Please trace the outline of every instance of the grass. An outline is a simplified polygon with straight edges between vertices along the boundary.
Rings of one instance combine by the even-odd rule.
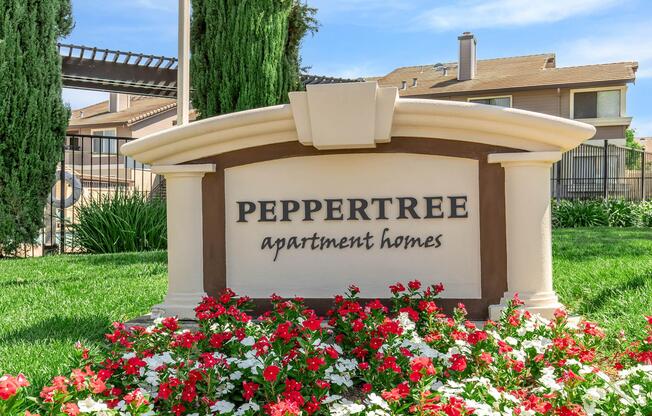
[[[162,252],[132,254],[51,256],[44,258],[0,261],[0,374],[24,372],[36,386],[46,384],[54,375],[68,372],[76,340],[91,346],[100,344],[111,322],[130,319],[148,312],[152,305],[162,300],[166,287],[166,254]],[[641,331],[644,315],[652,314],[652,229],[587,228],[554,230],[553,237],[555,287],[563,303],[573,311],[599,323],[613,337],[622,329],[631,335]]]
[[[74,353],[74,344],[78,341],[90,346],[100,344],[111,323],[117,320],[127,320],[147,313],[152,305],[161,301],[166,289],[166,252],[150,252],[134,254],[49,256],[45,258],[5,260],[0,261],[0,374],[24,372],[33,385],[45,385],[54,375],[68,372]]]
[[[562,302],[572,311],[600,324],[613,340],[621,330],[630,336],[641,333],[644,327],[644,315],[652,315],[652,229],[634,228],[599,228],[556,229],[553,234],[553,254],[554,286]]]

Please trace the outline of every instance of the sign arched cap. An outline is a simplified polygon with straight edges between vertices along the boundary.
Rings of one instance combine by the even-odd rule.
[[[377,82],[307,85],[307,91],[290,93],[290,104],[280,105],[227,114],[164,130],[127,143],[120,148],[122,153],[140,162],[150,164],[178,164],[235,150],[283,142],[298,141],[307,146],[313,146],[319,149],[370,148],[377,144],[408,137],[428,139],[433,138],[482,143],[531,151],[565,151],[575,147],[595,134],[595,127],[581,122],[529,111],[463,102],[420,99],[399,98],[397,89],[378,87]]]

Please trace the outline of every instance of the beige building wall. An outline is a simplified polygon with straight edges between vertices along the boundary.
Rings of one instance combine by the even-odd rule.
[[[497,92],[475,94],[447,96],[423,96],[419,98],[430,98],[434,99],[467,102],[471,99],[491,98],[502,97],[511,97],[512,103],[512,108],[522,109],[565,118],[570,118],[570,106],[571,99],[570,88],[552,88],[547,89],[507,92],[495,91]],[[624,139],[627,126],[620,125],[618,126],[596,126],[596,134],[591,140],[605,140]]]

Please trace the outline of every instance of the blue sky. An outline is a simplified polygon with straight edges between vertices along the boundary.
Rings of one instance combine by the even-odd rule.
[[[457,52],[457,35],[464,31],[473,31],[478,39],[478,55],[479,59],[550,52],[556,52],[558,66],[565,66],[636,60],[640,63],[636,83],[628,89],[627,114],[633,117],[638,136],[652,136],[652,0],[470,0],[447,1],[433,0],[307,0],[319,9],[318,18],[321,24],[319,32],[305,40],[302,50],[303,65],[311,67],[311,74],[350,77],[384,75],[395,67],[455,61]],[[73,0],[76,28],[66,41],[78,44],[139,52],[176,56],[176,14],[177,0]],[[75,108],[105,99],[106,93],[66,90],[63,97]]]

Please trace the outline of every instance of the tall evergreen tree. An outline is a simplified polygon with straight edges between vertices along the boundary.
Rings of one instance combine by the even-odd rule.
[[[64,139],[69,113],[61,98],[61,66],[56,44],[58,37],[67,35],[72,29],[71,0],[0,0],[0,255],[10,253],[20,244],[33,242],[42,224],[45,202],[55,180],[54,174]]]
[[[192,52],[191,64],[192,98],[193,104],[203,118],[226,113],[287,102],[289,91],[300,89],[300,63],[299,50],[301,41],[306,34],[316,30],[315,10],[297,0],[192,0],[191,48]]]

